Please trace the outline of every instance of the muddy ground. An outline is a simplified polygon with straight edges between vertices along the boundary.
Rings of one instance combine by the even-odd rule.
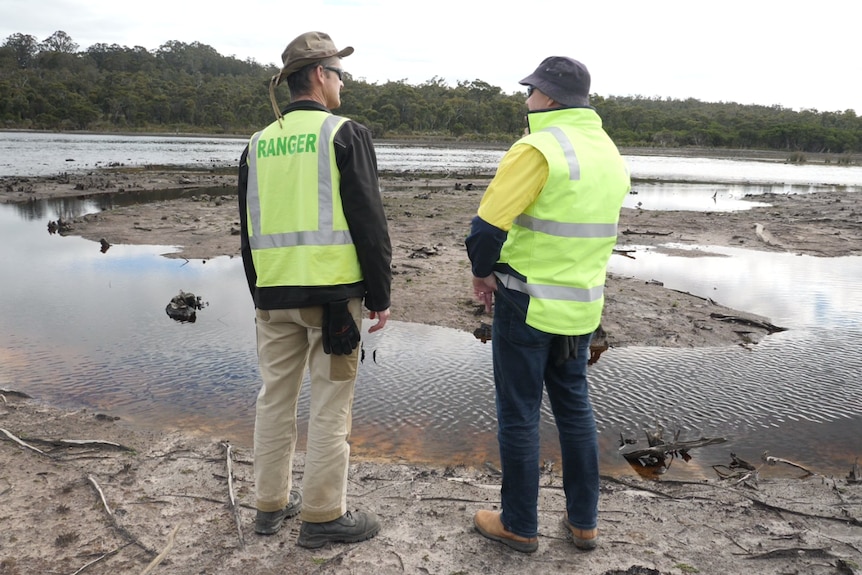
[[[498,504],[500,476],[491,468],[421,466],[397,458],[353,461],[348,504],[380,514],[383,531],[372,541],[308,551],[294,545],[299,523],[291,519],[277,536],[263,537],[253,534],[253,480],[250,448],[226,438],[130,427],[113,415],[86,411],[62,412],[17,393],[27,382],[0,381],[0,566],[0,575],[141,573],[200,574],[398,573],[471,574],[487,573],[680,574],[862,573],[862,485],[854,468],[838,478],[784,463],[751,462],[756,470],[735,469],[723,480],[718,473],[693,482],[643,480],[636,475],[603,478],[600,506],[601,548],[589,554],[575,551],[560,524],[564,503],[559,474],[551,468],[543,474],[540,502],[540,547],[536,555],[522,555],[483,538],[472,530],[472,513]],[[474,174],[447,179],[387,173],[381,181],[394,249],[393,319],[472,330],[491,318],[477,314],[463,240],[488,179]],[[195,197],[111,210],[71,221],[65,233],[110,243],[172,244],[180,248],[166,257],[196,258],[237,257],[239,244],[233,173],[165,170],[150,168],[41,179],[7,178],[0,181],[0,201],[12,202],[137,190],[188,188]],[[617,257],[638,257],[638,247],[674,243],[737,246],[831,257],[859,254],[862,247],[862,201],[854,194],[838,193],[757,197],[771,206],[733,213],[679,213],[623,210]],[[769,319],[722,307],[719,303],[632,278],[610,277],[604,323],[611,348],[631,345],[678,346],[754,345],[769,333]],[[68,439],[99,440],[117,445],[67,443]],[[301,484],[303,468],[301,454],[294,473]],[[714,313],[746,320],[722,321]]]

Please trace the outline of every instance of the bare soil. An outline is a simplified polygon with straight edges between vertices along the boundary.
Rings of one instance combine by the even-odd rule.
[[[523,555],[481,537],[472,528],[473,512],[498,505],[500,476],[493,468],[419,466],[394,456],[379,460],[355,460],[351,470],[348,505],[377,512],[383,520],[382,533],[368,542],[309,551],[295,546],[299,521],[288,520],[279,535],[263,537],[253,534],[253,479],[250,446],[232,444],[229,438],[130,427],[110,414],[60,411],[16,392],[16,382],[0,382],[0,568],[0,575],[43,573],[144,573],[197,574],[400,573],[467,574],[490,573],[676,574],[691,573],[862,573],[862,489],[856,468],[839,478],[807,473],[789,463],[752,462],[757,470],[734,469],[725,480],[718,475],[692,482],[604,476],[600,506],[601,548],[591,553],[576,552],[560,524],[565,503],[559,475],[553,468],[544,470],[540,501],[540,548],[535,555]],[[489,174],[447,178],[387,173],[381,180],[394,251],[393,319],[471,331],[489,319],[472,299],[469,266],[463,243]],[[112,244],[135,243],[178,245],[181,250],[165,257],[198,258],[237,257],[239,246],[234,173],[130,169],[54,178],[6,178],[0,181],[0,201],[13,202],[152,189],[194,189],[196,197],[115,209],[66,222],[66,233]],[[757,197],[771,207],[732,213],[684,213],[623,210],[617,257],[639,257],[634,246],[680,243],[733,246],[831,257],[860,254],[862,247],[862,200],[855,194],[835,192],[810,195]],[[751,346],[769,335],[769,319],[722,307],[708,299],[670,290],[653,282],[611,276],[603,322],[610,348],[626,346]],[[294,474],[301,485],[304,462],[300,453]],[[116,444],[73,444],[63,440],[97,440]],[[738,319],[725,322],[714,314]]]

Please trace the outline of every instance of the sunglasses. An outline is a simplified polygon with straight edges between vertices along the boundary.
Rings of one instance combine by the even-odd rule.
[[[532,94],[535,89],[535,87],[531,85],[528,85],[526,90],[527,98],[529,98]]]
[[[335,73],[340,81],[343,81],[343,78],[344,70],[341,68],[330,66],[325,66],[325,65],[321,67],[325,70]]]

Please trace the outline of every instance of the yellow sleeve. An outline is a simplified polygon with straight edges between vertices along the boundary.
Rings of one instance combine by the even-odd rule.
[[[523,144],[514,146],[504,155],[492,180],[482,198],[478,210],[478,216],[486,222],[504,231],[509,231],[516,217],[535,201],[547,181],[549,171],[546,159],[537,149],[530,145]]]

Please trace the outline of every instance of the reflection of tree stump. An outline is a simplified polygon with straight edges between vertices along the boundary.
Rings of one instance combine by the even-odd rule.
[[[182,322],[194,323],[196,320],[196,310],[200,310],[204,306],[200,297],[188,292],[184,292],[181,290],[178,295],[173,297],[165,309],[168,316],[177,321]]]
[[[49,234],[53,235],[54,233],[65,234],[71,232],[73,229],[72,223],[60,217],[55,221],[49,221],[47,226]]]

